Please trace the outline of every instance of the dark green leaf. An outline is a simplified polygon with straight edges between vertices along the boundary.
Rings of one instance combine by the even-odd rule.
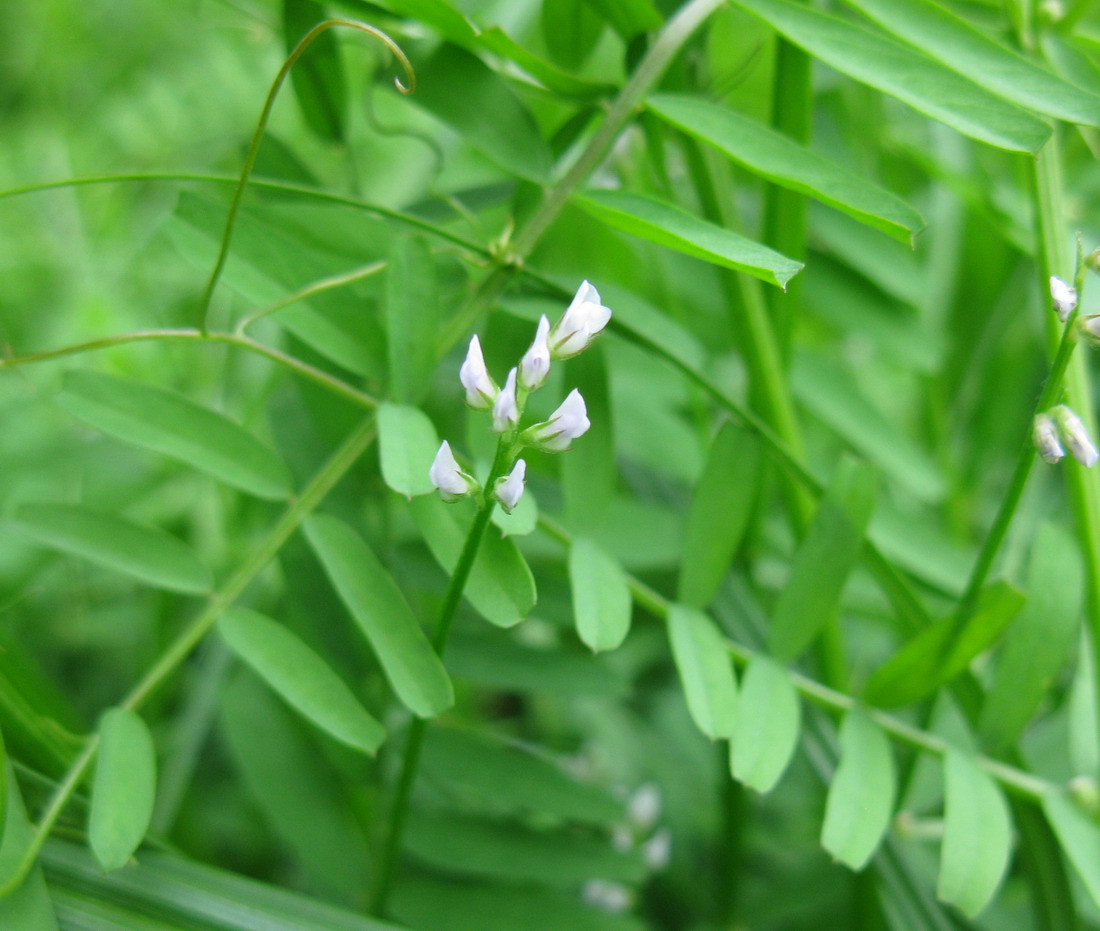
[[[598,190],[592,189],[574,197],[575,202],[595,217],[613,228],[714,264],[746,273],[782,288],[801,269],[803,265],[733,231],[699,218],[677,206],[648,196],[615,190]]]
[[[586,0],[543,0],[541,7],[541,30],[547,48],[554,59],[564,67],[573,70],[578,69],[596,46],[603,28],[601,18],[595,13]]]
[[[420,409],[400,404],[382,403],[377,412],[381,471],[386,484],[395,491],[408,497],[430,493],[435,490],[430,478],[430,469],[440,444],[434,425]]]
[[[202,593],[210,590],[212,582],[209,571],[189,547],[160,529],[136,523],[111,513],[78,505],[58,504],[22,504],[15,513],[16,524],[36,540],[65,552],[80,556],[125,573],[157,587],[188,593]]]
[[[694,609],[674,604],[669,609],[667,624],[674,659],[691,716],[702,732],[712,739],[732,737],[737,712],[737,688],[730,655],[722,636],[712,619]]]
[[[738,5],[762,18],[793,43],[840,72],[903,101],[923,113],[975,139],[1011,151],[1036,153],[1050,135],[1050,127],[1034,116],[1007,103],[914,50],[854,24],[788,0],[735,0]]]
[[[256,671],[274,691],[303,716],[341,742],[372,755],[385,738],[385,730],[362,706],[345,683],[325,662],[294,634],[278,623],[253,611],[238,608],[226,613],[218,622],[219,632],[236,655]]]
[[[769,792],[779,780],[790,761],[797,743],[801,726],[801,714],[798,694],[786,670],[769,657],[758,655],[751,660],[744,675],[730,748],[731,771],[736,778],[761,793]]]
[[[0,927],[15,931],[59,931],[50,896],[40,866],[35,866],[21,885],[0,900]],[[8,800],[0,843],[0,877],[9,877],[19,863],[31,839],[31,828],[13,771],[6,760],[0,774],[5,784],[4,792]]]
[[[420,237],[397,237],[391,250],[386,277],[386,321],[391,398],[402,404],[418,404],[428,394],[436,364],[435,350],[439,326],[439,301],[434,260],[426,242]]]
[[[304,524],[306,536],[341,599],[369,641],[393,689],[404,704],[419,717],[433,717],[453,704],[454,694],[447,673],[394,581],[369,547],[351,527],[331,515],[315,515]]]
[[[156,792],[156,756],[152,738],[142,718],[130,709],[112,708],[102,717],[88,824],[89,845],[104,870],[109,872],[120,868],[128,862],[142,840],[151,820]]]
[[[873,184],[865,177],[806,148],[760,122],[713,103],[693,97],[659,94],[648,99],[647,106],[666,120],[691,135],[714,146],[738,163],[771,182],[815,198],[901,240],[912,244],[915,234],[925,226],[919,213],[895,195]]]
[[[612,27],[625,41],[629,41],[641,33],[648,32],[659,28],[662,23],[661,14],[650,0],[585,0],[591,7],[599,12]]]
[[[582,537],[575,537],[569,552],[569,572],[575,622],[580,639],[595,652],[616,649],[625,638],[630,628],[632,601],[626,577],[620,564],[595,542]]]
[[[291,70],[292,85],[302,113],[310,127],[318,136],[330,142],[341,143],[345,141],[346,88],[339,48],[334,31],[329,29],[314,38],[310,45]],[[313,0],[283,0],[283,29],[286,49],[289,54],[311,29],[327,17],[325,10]]]
[[[197,405],[181,395],[154,386],[89,371],[75,370],[66,373],[58,403],[72,415],[99,430],[126,442],[170,456],[233,486],[263,498],[276,499],[288,496],[291,489],[289,472],[274,453],[241,427],[223,415]]]

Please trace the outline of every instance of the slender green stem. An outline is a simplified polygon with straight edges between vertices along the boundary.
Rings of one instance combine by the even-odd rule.
[[[415,718],[411,722],[402,757],[402,762],[380,855],[375,887],[370,906],[370,914],[383,917],[392,890],[413,788],[416,780],[423,742],[428,724],[427,719]],[[501,436],[494,460],[485,484],[483,498],[450,579],[432,637],[432,645],[442,658],[457,609],[496,504],[492,492],[496,479],[506,474],[511,464],[511,437]]]
[[[331,28],[346,27],[366,33],[381,41],[399,60],[409,79],[408,88],[395,78],[395,83],[399,91],[406,94],[412,93],[415,88],[415,74],[410,63],[399,46],[383,32],[362,22],[346,19],[330,19],[316,25],[302,38],[283,63],[269,91],[253,134],[227,216],[218,255],[201,298],[197,312],[198,328],[205,333],[207,328],[207,317],[212,296],[226,263],[238,211],[254,165],[273,105],[280,89],[294,64],[318,36]]]
[[[374,417],[370,416],[359,425],[317,473],[266,536],[241,564],[195,619],[185,628],[142,678],[119,703],[120,707],[136,710],[175,672],[210,630],[225,610],[231,606],[327,494],[351,467],[375,437]],[[0,882],[0,898],[14,891],[28,874],[53,826],[82,780],[95,756],[99,740],[98,732],[89,736],[56,789],[33,831],[21,858],[12,873]]]

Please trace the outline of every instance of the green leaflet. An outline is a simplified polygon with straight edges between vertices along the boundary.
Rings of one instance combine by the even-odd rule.
[[[844,458],[837,468],[802,542],[795,554],[790,573],[780,593],[773,611],[769,635],[772,651],[782,661],[794,660],[810,645],[837,609],[844,583],[858,559],[875,497],[875,473],[868,465]]]
[[[725,107],[694,97],[658,93],[647,100],[648,107],[671,124],[716,148],[754,173],[778,185],[811,196],[910,245],[924,224],[919,213],[895,195],[873,184],[863,176],[804,147],[768,126]]]
[[[878,725],[863,711],[856,709],[846,715],[840,730],[840,758],[838,767],[828,790],[821,840],[822,846],[835,858],[854,870],[861,870],[876,850],[890,824],[896,793],[896,772],[889,739]]]
[[[50,894],[43,878],[41,867],[36,865],[22,884],[0,901],[0,928],[24,931],[59,931]],[[11,875],[31,839],[31,828],[11,765],[5,760],[0,776],[4,784],[4,794],[7,800],[4,822],[0,822],[0,878]]]
[[[1009,101],[1058,119],[1095,126],[1100,125],[1100,98],[1052,74],[1033,61],[1006,47],[971,26],[942,5],[924,0],[845,0],[851,5],[902,41],[916,47],[980,86]]]
[[[615,190],[599,190],[591,189],[573,197],[574,201],[597,219],[613,228],[645,240],[724,267],[744,272],[781,288],[802,269],[803,265],[733,231],[697,217],[678,206],[644,195]]]
[[[370,643],[395,693],[413,713],[421,717],[435,716],[453,704],[454,696],[449,677],[396,584],[370,548],[351,527],[331,515],[315,515],[304,524],[305,535],[341,599]]]
[[[237,608],[226,613],[218,622],[219,632],[233,652],[263,678],[271,688],[304,717],[336,739],[362,752],[373,754],[385,738],[385,730],[363,707],[345,683],[324,661],[293,633],[278,623],[254,611]]]
[[[1051,792],[1042,797],[1042,808],[1062,848],[1073,866],[1094,903],[1100,907],[1100,826],[1066,794]]]
[[[439,441],[434,425],[420,409],[401,404],[383,403],[378,408],[377,417],[381,471],[384,480],[391,489],[408,497],[427,494],[435,490],[430,478],[430,467],[439,448]]]
[[[674,604],[669,607],[667,625],[674,659],[691,716],[701,731],[713,740],[732,736],[737,713],[737,688],[730,655],[720,632],[711,619],[695,609]]]
[[[435,350],[439,327],[439,300],[434,259],[425,240],[420,237],[398,237],[391,248],[386,276],[386,291],[385,318],[387,337],[387,357],[391,398],[400,403],[416,405],[428,394],[436,366]]]
[[[992,748],[1001,748],[1015,743],[1052,684],[1079,629],[1084,585],[1084,573],[1077,544],[1067,532],[1050,523],[1044,523],[1036,533],[1031,552],[1028,580],[1029,600],[1007,630],[993,681],[987,693],[980,720],[979,732]]]
[[[621,565],[598,544],[583,537],[575,537],[570,548],[568,566],[575,623],[580,639],[595,652],[616,649],[625,638],[630,628],[632,612],[632,600],[626,577]]]
[[[568,455],[559,457],[562,493],[569,525],[576,532],[594,534],[606,523],[609,508],[617,487],[618,473],[614,433],[614,423],[603,344],[599,342],[566,364],[566,384],[579,390],[584,399],[591,425],[581,441],[575,442]]]
[[[156,792],[156,757],[152,738],[144,722],[138,714],[126,708],[112,708],[102,718],[88,823],[88,838],[90,847],[104,870],[108,872],[118,869],[126,864],[142,840],[151,820]]]
[[[79,505],[27,503],[20,506],[15,513],[15,524],[27,534],[42,543],[120,571],[159,588],[193,594],[209,592],[212,582],[210,571],[190,548],[163,530],[131,521],[112,513]]]
[[[694,490],[688,515],[679,574],[677,600],[689,606],[703,608],[714,596],[740,543],[757,499],[764,462],[760,441],[753,435],[731,423],[725,423],[713,441],[704,470]]]
[[[228,484],[263,498],[274,499],[285,498],[291,491],[290,476],[285,466],[271,450],[233,421],[221,414],[200,406],[179,394],[146,384],[84,370],[66,372],[58,402],[69,413],[93,427],[120,440],[158,452],[183,462]]]
[[[938,898],[955,905],[969,917],[974,918],[983,910],[995,893],[1007,868],[1011,849],[1011,821],[1006,801],[995,781],[971,757],[950,748],[945,757],[945,812],[944,835],[937,891]]]
[[[861,27],[788,0],[735,0],[736,4],[758,16],[805,51],[846,75],[899,99],[923,113],[981,142],[1012,151],[1036,153],[1050,135],[1050,127],[1033,115],[1006,102],[910,48]]]
[[[767,656],[757,655],[750,662],[744,675],[736,717],[736,724],[730,744],[731,769],[735,778],[762,793],[770,791],[781,777],[792,757],[801,730],[801,714],[798,694],[785,669]]]

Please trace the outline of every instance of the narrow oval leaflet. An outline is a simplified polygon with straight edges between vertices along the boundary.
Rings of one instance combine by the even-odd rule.
[[[337,518],[326,515],[314,515],[304,525],[305,535],[340,598],[367,638],[397,696],[415,714],[424,718],[435,716],[453,704],[454,694],[450,679],[395,582],[363,539],[349,526]]]
[[[1006,800],[994,779],[969,756],[950,748],[945,757],[945,811],[944,832],[937,892],[939,898],[956,906],[971,919],[982,912],[995,893],[1007,869],[1011,850],[1011,821]]]
[[[65,374],[57,402],[70,414],[102,432],[128,443],[167,455],[232,486],[266,499],[286,498],[291,492],[290,474],[276,454],[235,422],[221,414],[196,404],[180,394],[147,384],[85,370],[74,370]]]
[[[88,838],[91,849],[105,871],[109,872],[122,867],[128,862],[144,837],[152,816],[156,790],[156,761],[153,740],[144,722],[136,712],[123,708],[114,708],[107,711],[102,717],[88,823]]]
[[[789,763],[797,744],[801,726],[801,713],[798,695],[786,669],[767,656],[757,655],[750,662],[744,675],[734,730],[730,745],[731,772],[737,779],[761,793],[769,792],[778,781]]]
[[[632,599],[625,574],[620,564],[597,543],[583,537],[574,539],[569,552],[568,565],[575,622],[580,639],[595,652],[616,649],[626,637],[631,623]]]
[[[822,845],[832,856],[857,872],[863,868],[880,844],[892,817],[896,793],[896,771],[889,740],[880,727],[862,710],[855,709],[846,715],[840,730],[840,755],[839,764],[828,790],[821,840]]]
[[[206,593],[211,590],[212,578],[209,570],[188,546],[161,529],[132,521],[116,514],[80,505],[26,503],[15,509],[14,523],[20,530],[41,543],[119,571],[158,588],[190,594]]]
[[[36,864],[20,885],[0,900],[0,928],[22,931],[59,931],[50,894],[41,865]],[[0,771],[0,791],[8,800],[5,818],[0,824],[3,839],[0,843],[0,877],[12,876],[32,838],[32,830],[12,767],[6,760]]]
[[[366,711],[347,685],[328,664],[292,632],[272,619],[251,610],[237,608],[226,613],[218,622],[219,632],[232,651],[255,671],[275,692],[304,717],[342,743],[372,755],[385,739],[385,728]]]
[[[381,472],[385,482],[392,490],[409,498],[435,491],[428,473],[440,444],[435,428],[425,413],[417,408],[402,404],[382,403],[377,412]]]
[[[436,345],[439,326],[439,301],[435,263],[428,245],[421,237],[401,237],[396,239],[390,251],[386,280],[385,316],[390,394],[398,403],[414,405],[420,403],[429,391],[436,366]]]
[[[669,608],[667,624],[674,660],[691,716],[701,731],[713,740],[732,737],[737,710],[737,688],[731,657],[721,634],[711,619],[697,610],[673,603]]]

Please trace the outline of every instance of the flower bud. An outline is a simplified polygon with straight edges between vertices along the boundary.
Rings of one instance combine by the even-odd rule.
[[[471,476],[461,470],[447,441],[443,441],[430,468],[430,478],[432,483],[439,491],[444,501],[452,502],[476,493],[480,488],[479,483]]]
[[[549,452],[560,452],[568,449],[572,440],[584,434],[591,427],[583,398],[577,389],[573,389],[547,422],[536,424],[525,431],[522,438],[527,443]]]
[[[612,310],[602,305],[598,290],[586,280],[582,283],[565,313],[549,334],[549,346],[552,358],[565,359],[580,353],[590,344],[609,321]]]
[[[1077,323],[1081,332],[1088,340],[1094,344],[1100,345],[1100,315],[1096,314],[1081,316],[1077,317]]]
[[[485,364],[478,336],[476,334],[471,337],[467,355],[460,369],[460,382],[466,390],[466,401],[469,406],[478,410],[491,410],[498,393],[498,388],[490,377]]]
[[[1061,322],[1065,322],[1077,305],[1077,293],[1075,288],[1056,276],[1050,276],[1050,292],[1054,308]]]
[[[539,321],[534,341],[520,362],[518,379],[521,387],[527,391],[533,391],[542,385],[549,373],[551,360],[550,350],[548,341],[549,331],[549,323],[547,318],[544,314]]]
[[[1073,456],[1084,466],[1091,467],[1096,463],[1100,456],[1080,418],[1066,405],[1058,405],[1053,412],[1066,445]]]
[[[1100,272],[1100,248],[1098,248],[1089,253],[1085,258],[1085,263],[1088,268],[1095,272]]]
[[[514,428],[519,420],[519,413],[516,394],[516,384],[517,370],[514,366],[509,373],[505,384],[497,396],[492,408],[493,428],[495,432],[502,433]]]
[[[1033,438],[1039,454],[1044,461],[1050,464],[1056,463],[1066,454],[1058,437],[1055,422],[1049,415],[1040,413],[1035,418],[1033,428]]]
[[[523,494],[525,487],[526,462],[522,459],[518,459],[507,477],[498,478],[494,486],[494,495],[506,513],[511,513],[518,503]]]

